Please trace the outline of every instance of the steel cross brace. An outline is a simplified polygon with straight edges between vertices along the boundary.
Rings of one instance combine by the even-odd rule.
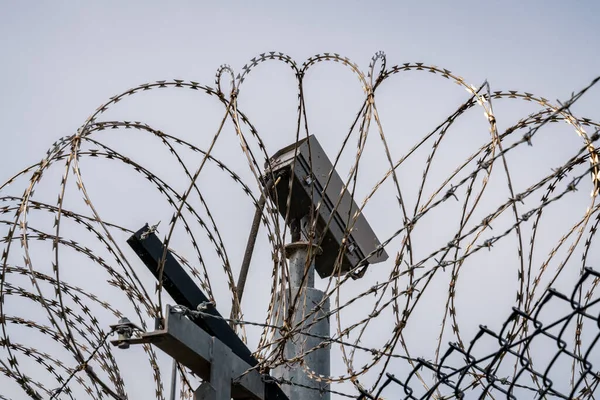
[[[263,382],[262,376],[254,370],[244,376],[240,382],[232,384],[232,380],[242,373],[256,366],[258,362],[252,353],[214,307],[210,307],[204,312],[213,316],[188,319],[179,314],[173,314],[173,310],[169,308],[162,329],[141,335],[145,344],[152,337],[156,337],[154,344],[199,375],[205,381],[197,390],[196,399],[219,400],[232,398],[236,399],[289,400],[275,381]],[[171,253],[167,251],[162,276],[163,286],[177,304],[194,311],[202,303],[208,302],[208,298],[189,276]],[[159,265],[163,257],[164,245],[147,224],[128,239],[128,243],[156,278],[159,279]],[[222,396],[220,391],[223,386],[229,386],[232,397]],[[139,339],[130,339],[128,343],[135,344]],[[163,348],[160,343],[165,341],[169,343]],[[259,390],[257,381],[262,385]]]

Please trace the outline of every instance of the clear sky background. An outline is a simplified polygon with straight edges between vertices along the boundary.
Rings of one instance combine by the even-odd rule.
[[[357,1],[333,2],[233,2],[226,6],[216,3],[181,2],[167,5],[161,2],[40,2],[36,4],[10,1],[1,2],[0,22],[3,82],[0,125],[3,136],[3,171],[14,155],[35,159],[56,138],[73,130],[105,99],[138,83],[177,77],[212,83],[214,72],[220,64],[226,63],[238,69],[258,53],[274,50],[285,52],[299,61],[319,52],[332,51],[349,57],[365,68],[371,56],[378,50],[385,50],[392,63],[422,61],[449,68],[475,84],[487,78],[496,87],[526,90],[553,99],[568,96],[572,90],[586,84],[597,73],[599,28],[595,22],[600,12],[600,4],[594,0],[571,3],[556,1],[369,2]]]
[[[138,84],[164,79],[187,79],[214,87],[214,75],[220,64],[229,64],[237,72],[255,55],[268,51],[282,51],[300,63],[316,53],[333,52],[349,57],[365,71],[375,51],[386,51],[389,66],[409,62],[423,62],[447,68],[478,87],[486,78],[494,90],[520,90],[551,99],[566,99],[600,74],[600,1],[402,1],[204,2],[112,1],[94,2],[23,2],[0,0],[0,75],[3,79],[0,91],[0,182],[24,167],[40,160],[54,140],[73,133],[98,106],[110,97]],[[296,87],[289,71],[277,64],[263,66],[253,73],[240,94],[240,100],[272,152],[294,140]],[[380,108],[389,115],[389,135],[417,132],[415,138],[433,128],[468,98],[464,90],[439,80],[406,79],[381,91],[388,105]],[[341,136],[326,136],[336,127],[346,132],[362,98],[358,82],[348,74],[326,66],[324,72],[306,76],[308,108],[316,111],[314,130],[326,148],[333,148]],[[206,148],[221,114],[210,114],[210,107],[197,111],[195,99],[166,96],[154,103],[143,101],[115,109],[114,118],[144,120],[181,135],[193,123],[211,125],[206,138],[196,131],[188,133],[197,145]],[[475,316],[467,317],[472,333],[483,319],[499,322],[505,318],[514,299],[514,270],[500,278],[511,288],[506,301],[489,298],[485,304],[497,305],[500,314],[492,315],[481,306]],[[383,239],[398,227],[386,213],[369,210],[367,216]],[[599,89],[595,87],[587,98],[573,108],[578,115],[598,119]],[[439,318],[417,318],[423,325],[411,332],[416,339],[439,328]],[[248,319],[261,320],[266,298],[259,288],[255,294],[258,307],[245,311]],[[238,153],[230,159],[242,160],[236,138],[229,134],[218,149],[227,157],[229,140]],[[152,148],[125,143],[132,154],[152,160]],[[489,286],[474,288],[471,294],[502,293],[502,287],[489,281]],[[246,227],[237,235],[233,221],[228,226],[232,240],[245,241]],[[558,156],[563,142],[549,141],[547,151]],[[239,218],[249,223],[252,211],[247,200]],[[417,341],[414,348],[430,355],[431,347]],[[222,205],[220,221],[227,226],[228,208]],[[127,196],[127,188],[118,188],[113,197]],[[569,151],[582,144],[571,131],[573,143]],[[480,124],[473,127],[487,133],[486,124],[474,117]],[[455,150],[471,139],[456,139]],[[232,259],[241,258],[241,251],[232,250]],[[400,138],[394,155],[402,155]],[[512,116],[520,110],[511,108],[506,115]],[[534,109],[528,108],[518,115],[524,116]],[[140,214],[140,222],[153,219]],[[360,190],[364,196],[372,184]],[[255,290],[261,279],[254,278]],[[376,334],[370,335],[377,346]],[[433,244],[424,250],[440,247]]]

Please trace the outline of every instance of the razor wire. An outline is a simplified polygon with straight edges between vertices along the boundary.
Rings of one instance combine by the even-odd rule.
[[[554,290],[549,290],[539,307],[528,314],[516,308],[497,332],[483,325],[467,347],[452,342],[438,364],[420,358],[411,372],[400,378],[391,373],[386,373],[386,379],[376,393],[362,393],[358,399],[378,399],[394,386],[402,388],[392,394],[399,399],[436,399],[459,398],[534,398],[583,399],[592,398],[600,380],[600,373],[590,360],[598,351],[596,347],[600,332],[596,332],[587,342],[585,352],[581,347],[581,341],[569,343],[568,325],[573,323],[580,332],[584,321],[598,326],[599,315],[591,310],[600,300],[596,298],[580,304],[577,296],[587,284],[596,285],[600,279],[600,272],[587,268],[570,296]],[[547,338],[552,344],[549,359],[541,362],[532,359],[527,353],[536,343]],[[552,380],[551,373],[561,363],[571,363],[580,367],[578,373],[566,378],[558,373]],[[564,302],[571,309],[563,315],[550,317],[543,315],[545,310],[554,306],[556,302]],[[434,377],[431,384],[422,388],[419,382],[415,382],[416,373],[430,372]],[[517,339],[511,335],[509,327],[513,322],[528,328],[527,333]],[[495,349],[486,354],[477,347],[489,338],[495,345]],[[497,371],[507,364],[511,364],[516,360],[514,372],[506,376],[499,375]],[[472,381],[471,376],[477,377]]]
[[[227,287],[232,316],[229,320],[244,338],[246,326],[259,327],[260,335],[255,353],[261,372],[286,363],[302,366],[309,377],[331,384],[333,394],[375,399],[391,391],[402,399],[461,397],[476,389],[489,398],[534,392],[544,396],[592,398],[598,383],[589,350],[582,348],[582,337],[597,328],[598,317],[588,313],[598,283],[597,274],[588,268],[600,217],[597,201],[600,187],[599,124],[592,119],[574,116],[570,109],[596,85],[600,77],[565,101],[555,103],[525,91],[493,91],[487,81],[477,88],[446,69],[422,63],[409,63],[388,67],[384,52],[376,53],[365,72],[350,59],[331,52],[317,55],[300,64],[283,53],[269,52],[252,59],[237,76],[229,65],[218,68],[214,87],[177,79],[139,85],[109,99],[94,111],[76,132],[55,142],[40,162],[26,167],[0,186],[0,224],[2,231],[0,295],[0,369],[8,385],[32,398],[76,398],[78,392],[93,398],[133,398],[134,379],[127,375],[127,361],[105,342],[110,331],[105,319],[122,317],[124,309],[146,331],[152,319],[162,318],[166,301],[160,278],[153,288],[143,278],[137,261],[127,256],[121,237],[138,229],[126,220],[104,219],[88,186],[94,179],[84,165],[87,160],[103,160],[132,172],[151,185],[172,216],[160,226],[166,246],[213,302],[215,275],[220,274]],[[279,215],[270,197],[261,221],[270,250],[270,299],[263,321],[246,321],[237,293],[230,257],[234,244],[223,239],[223,225],[206,199],[207,191],[199,182],[207,168],[215,167],[220,179],[232,183],[239,191],[239,200],[258,208],[259,198],[267,193],[261,181],[270,158],[267,142],[237,102],[253,70],[271,60],[289,65],[298,85],[297,129],[290,141],[297,141],[311,135],[305,87],[309,71],[324,63],[337,63],[357,77],[364,96],[360,110],[341,139],[338,154],[330,154],[336,168],[345,153],[354,159],[343,184],[355,198],[364,156],[376,140],[382,147],[386,170],[358,204],[362,212],[386,184],[393,188],[386,203],[401,210],[402,221],[391,221],[396,231],[381,241],[381,247],[394,256],[384,268],[384,279],[347,297],[348,282],[365,273],[368,256],[347,275],[327,278],[324,301],[331,301],[332,309],[323,318],[333,318],[335,330],[321,345],[285,360],[282,347],[296,335],[309,335],[305,321],[314,319],[308,311],[304,321],[287,326],[284,333],[273,321],[290,321],[295,308],[304,306],[293,299],[289,308],[276,304],[277,292],[285,289],[288,272],[284,251],[288,221]],[[427,72],[459,85],[469,97],[451,114],[407,149],[394,149],[379,112],[377,91],[398,76],[412,72]],[[483,327],[469,346],[458,322],[457,285],[467,262],[488,253],[512,239],[518,256],[515,310],[498,335]],[[132,102],[140,92],[174,90],[190,90],[214,99],[222,107],[221,122],[214,133],[196,144],[140,121],[100,120],[118,102]],[[580,138],[580,148],[542,177],[517,190],[509,157],[533,146],[531,163],[536,161],[535,142],[549,125],[563,124]],[[434,358],[429,361],[414,355],[404,336],[433,280],[441,275],[449,277]],[[444,172],[444,179],[432,189],[428,189],[441,147],[449,141],[449,133],[471,110],[482,111],[490,140],[472,151],[455,169]],[[158,140],[186,179],[185,185],[165,179],[159,165],[146,163],[134,152],[120,151],[107,138],[107,132],[122,132],[135,129],[147,141]],[[560,237],[541,262],[535,252],[542,219],[555,206],[570,203],[583,187],[592,192],[577,220]],[[418,254],[418,230],[428,216],[453,202],[458,205],[460,220],[450,240],[427,254]],[[535,360],[530,344],[538,337],[549,337],[559,343],[557,353],[570,356],[570,380],[558,389]],[[337,346],[346,372],[333,376],[320,376],[302,365],[305,355],[327,345]],[[414,153],[427,150],[414,206],[409,204],[398,174]],[[148,345],[143,346],[145,372],[152,376],[156,399],[165,399],[164,376],[157,353]],[[537,105],[537,110],[500,129],[496,109],[505,101]],[[231,144],[222,132],[234,132],[246,169],[243,173],[213,154],[220,143]],[[571,299],[548,290],[567,267],[580,271],[582,277]],[[507,197],[499,199],[492,210],[484,210],[489,182],[500,173],[506,180]],[[84,288],[72,283],[76,274],[98,274],[121,303],[101,295],[95,284]],[[572,309],[547,325],[537,316],[553,299],[565,300]],[[372,326],[385,318],[393,320],[393,325],[376,346],[361,345]],[[575,348],[565,351],[566,337],[549,331],[575,318],[578,327],[570,334]],[[497,349],[485,356],[474,355],[471,348],[488,336],[498,340]],[[181,366],[181,398],[191,398],[193,375]],[[53,181],[58,196],[54,204],[43,198]],[[84,206],[71,210],[66,202],[76,194]],[[358,320],[349,322],[341,316],[348,310],[357,310]],[[76,257],[86,259],[74,271],[69,259]],[[513,374],[500,377],[498,370],[510,364]],[[78,229],[90,235],[86,241],[70,234]],[[391,373],[401,361],[407,377]],[[441,352],[450,335],[455,341],[446,353]],[[180,250],[182,241],[191,246],[185,258]],[[463,364],[447,362],[455,354],[463,358]],[[346,235],[353,231],[356,216],[348,222]],[[44,244],[47,258],[35,257]],[[194,164],[186,163],[186,153],[194,154]],[[23,193],[11,191],[12,185],[22,185]],[[366,300],[369,312],[355,307]],[[553,261],[559,263],[555,271],[548,270]],[[184,236],[173,239],[180,229]]]

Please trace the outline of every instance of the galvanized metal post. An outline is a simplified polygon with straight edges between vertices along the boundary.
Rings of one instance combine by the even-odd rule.
[[[318,247],[301,241],[286,245],[286,253],[290,273],[289,288],[291,292],[291,301],[301,292],[291,321],[295,326],[305,319],[307,315],[312,315],[304,323],[300,325],[299,329],[319,337],[309,336],[300,333],[296,334],[285,344],[284,357],[289,360],[323,343],[322,337],[329,337],[329,318],[324,318],[310,327],[304,328],[320,317],[329,313],[329,299],[319,309],[315,307],[322,302],[324,295],[322,291],[314,288],[314,257]],[[314,351],[302,358],[302,362],[291,363],[277,367],[271,375],[293,383],[280,386],[290,400],[330,400],[329,384],[315,379],[308,376],[306,369],[310,370],[317,376],[330,377],[330,345],[327,346]],[[289,290],[278,294],[278,301],[283,303],[285,312],[290,303]],[[281,325],[283,321],[281,319],[275,325]],[[308,273],[305,277],[307,263],[308,261]]]
[[[177,374],[177,360],[173,358],[172,363],[172,372],[171,381],[170,392],[170,396],[169,400],[176,400],[176,394]]]

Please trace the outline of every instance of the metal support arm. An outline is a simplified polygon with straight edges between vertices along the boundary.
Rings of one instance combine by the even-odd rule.
[[[180,313],[167,306],[164,328],[152,332],[142,333],[141,337],[129,339],[128,344],[151,343],[185,366],[204,381],[196,391],[195,400],[218,400],[241,399],[266,400],[270,399],[266,392],[266,385],[261,374],[240,358],[235,355],[230,348],[218,339],[206,332]],[[115,345],[120,345],[121,339],[111,341]]]
[[[196,399],[225,399],[220,392],[215,392],[217,397],[210,397],[215,385],[222,386],[221,379],[231,379],[213,376],[212,371],[229,370],[228,360],[232,360],[230,377],[235,377],[245,371],[258,365],[258,361],[247,347],[213,306],[204,311],[213,317],[187,319],[179,314],[173,314],[171,309],[167,310],[163,329],[141,335],[143,339],[135,338],[128,340],[128,344],[145,343],[152,343],[195,372],[203,379],[210,383],[210,387],[204,384],[198,389],[203,396]],[[195,311],[199,305],[209,300],[171,253],[167,250],[162,275],[163,286],[177,304]],[[129,244],[156,278],[159,279],[159,266],[163,257],[164,245],[147,224],[127,240]],[[289,400],[276,383],[271,381],[262,383],[264,397],[250,397],[268,400]],[[255,369],[232,387],[232,397],[241,399],[249,397],[237,397],[236,390],[239,385],[256,394],[256,379],[248,377],[254,374],[261,375]],[[253,383],[242,383],[250,378]]]

